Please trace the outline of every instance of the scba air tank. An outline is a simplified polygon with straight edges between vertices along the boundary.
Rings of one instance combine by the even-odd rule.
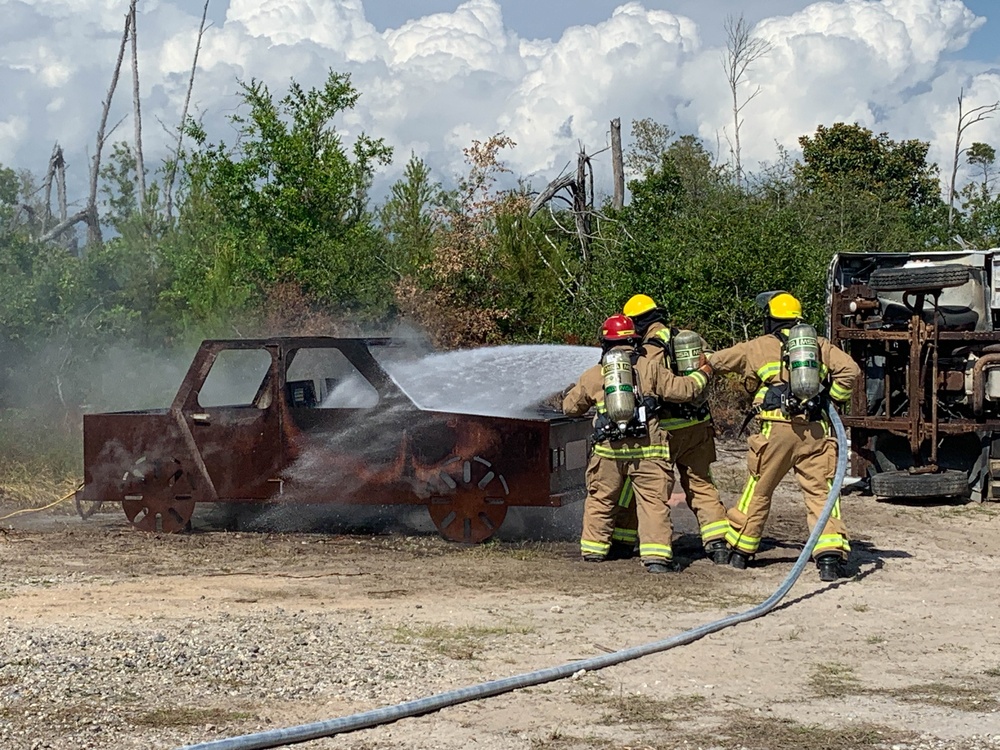
[[[689,330],[681,330],[672,339],[673,343],[674,357],[679,375],[687,375],[699,368],[703,351],[701,335]]]
[[[790,377],[789,386],[792,394],[801,402],[807,402],[821,392],[819,347],[816,330],[810,325],[800,322],[789,331],[786,347],[788,368]]]
[[[633,417],[636,405],[634,372],[629,352],[622,349],[612,349],[605,354],[602,360],[602,374],[604,382],[604,399],[607,416],[623,430]]]

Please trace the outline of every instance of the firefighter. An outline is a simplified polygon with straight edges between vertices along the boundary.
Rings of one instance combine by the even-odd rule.
[[[703,546],[708,557],[716,564],[725,564],[729,561],[730,551],[725,539],[729,528],[726,511],[711,475],[711,464],[716,460],[715,437],[710,408],[707,399],[683,404],[661,401],[657,412],[660,428],[668,432],[670,452],[688,506],[696,517]],[[624,307],[624,314],[631,318],[643,343],[643,354],[680,375],[674,344],[679,331],[665,324],[665,312],[647,295],[640,294],[629,298]],[[635,528],[627,510],[619,511],[616,532],[625,537],[629,528]],[[702,350],[707,347],[698,337]],[[619,504],[631,510],[627,502]]]
[[[661,573],[679,570],[672,551],[672,527],[667,503],[672,477],[666,434],[659,428],[655,413],[657,399],[688,401],[700,394],[709,381],[707,362],[689,376],[677,376],[642,356],[638,347],[641,342],[629,317],[618,314],[608,318],[601,328],[602,362],[583,373],[578,382],[568,389],[563,400],[563,412],[577,417],[595,406],[593,450],[586,472],[587,488],[580,551],[585,561],[596,562],[606,559],[612,543],[615,507],[630,483],[637,511],[640,560],[648,572]],[[615,380],[616,374],[628,371],[628,379]],[[624,397],[632,400],[623,412]]]
[[[715,373],[737,373],[755,389],[753,412],[760,422],[760,432],[748,438],[748,481],[735,507],[729,509],[729,527],[726,538],[732,550],[730,566],[743,570],[757,551],[770,508],[772,494],[781,479],[793,468],[805,498],[810,532],[823,508],[835,473],[837,446],[824,411],[827,398],[842,405],[848,402],[861,370],[851,357],[825,339],[816,337],[813,327],[801,323],[802,311],[800,302],[788,292],[765,292],[756,299],[765,312],[763,336],[711,354],[709,361]],[[845,564],[850,548],[839,500],[812,553],[822,581],[833,581],[846,575]],[[806,394],[815,393],[806,399],[795,387],[812,379]],[[797,360],[799,350],[813,353]]]

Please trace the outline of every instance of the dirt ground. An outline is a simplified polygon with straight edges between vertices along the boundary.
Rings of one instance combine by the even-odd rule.
[[[471,548],[442,541],[427,527],[335,516],[323,530],[289,513],[273,526],[283,531],[222,531],[212,513],[200,513],[193,533],[150,536],[132,529],[115,508],[83,521],[65,511],[11,518],[0,535],[0,748],[166,748],[328,719],[666,638],[762,602],[787,575],[805,537],[804,507],[791,485],[778,494],[759,561],[746,572],[713,566],[699,551],[689,510],[676,509],[677,555],[688,563],[679,575],[648,575],[634,559],[584,565],[574,543],[580,505],[512,518],[504,539]],[[855,541],[850,578],[824,585],[811,565],[773,613],[680,647],[609,668],[302,746],[318,748],[528,748],[533,750],[715,748],[786,750],[792,748],[1000,748],[1000,605],[998,595],[1000,509],[995,505],[896,505],[849,493],[842,512]],[[730,502],[742,475],[735,458],[719,479]]]

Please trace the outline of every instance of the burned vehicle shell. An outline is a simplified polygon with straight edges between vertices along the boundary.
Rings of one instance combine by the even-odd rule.
[[[883,498],[965,496],[978,500],[997,499],[1000,473],[1000,251],[906,253],[842,253],[833,258],[828,281],[829,338],[856,359],[864,374],[864,382],[855,390],[849,416],[843,420],[851,432],[854,474],[869,477],[872,493]]]
[[[423,504],[443,537],[463,542],[481,542],[496,533],[511,506],[556,506],[582,494],[590,428],[588,419],[573,419],[539,408],[537,416],[522,419],[422,410],[402,391],[371,352],[398,345],[391,340],[318,337],[285,337],[264,339],[203,341],[169,409],[84,415],[84,486],[78,495],[78,507],[97,502],[120,502],[131,524],[146,531],[176,532],[187,528],[197,503],[259,504],[264,503]]]

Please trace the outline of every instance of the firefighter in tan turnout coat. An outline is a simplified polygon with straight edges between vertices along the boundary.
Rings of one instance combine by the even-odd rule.
[[[639,339],[629,318],[616,314],[606,320],[601,330],[602,363],[589,368],[567,392],[563,400],[563,412],[576,417],[595,407],[593,453],[587,467],[587,492],[581,541],[581,553],[586,561],[599,561],[606,558],[611,546],[616,506],[628,482],[634,491],[640,541],[640,559],[649,572],[665,572],[679,570],[672,553],[672,527],[667,503],[672,477],[666,433],[659,427],[655,413],[656,398],[682,402],[698,397],[709,381],[707,363],[688,376],[677,376],[656,362],[641,356],[638,350]],[[623,389],[634,393],[635,409],[628,421],[617,423],[610,417],[608,405],[615,387],[607,387],[606,375],[614,352],[626,352],[635,379]]]
[[[671,457],[688,505],[696,517],[703,546],[708,557],[718,565],[729,562],[730,553],[725,538],[729,528],[726,510],[711,474],[711,465],[716,459],[715,436],[710,409],[706,398],[682,404],[661,402],[658,410],[659,426],[667,432]],[[644,356],[657,360],[676,374],[684,374],[679,367],[675,344],[679,330],[666,326],[664,311],[647,295],[639,294],[629,298],[622,311],[634,321],[638,335],[642,336]],[[616,531],[623,536],[627,533],[622,530],[630,525],[627,520],[620,520]],[[704,342],[698,337],[702,350],[706,349]]]
[[[793,470],[805,496],[808,526],[811,531],[824,505],[835,473],[837,449],[824,408],[826,397],[841,405],[848,402],[861,370],[851,357],[825,339],[816,337],[811,343],[819,357],[809,365],[818,370],[817,395],[804,403],[797,399],[791,387],[792,374],[801,362],[790,359],[789,334],[802,318],[801,303],[786,292],[769,292],[758,296],[758,302],[765,310],[765,335],[714,353],[708,358],[715,373],[736,373],[757,386],[753,409],[760,422],[760,432],[748,439],[748,481],[736,505],[729,510],[729,527],[726,538],[732,550],[730,566],[744,569],[749,559],[757,552],[770,509],[772,493],[789,470]],[[850,550],[846,527],[841,518],[839,500],[817,543],[813,553],[822,581],[831,581],[845,575],[844,563]]]

